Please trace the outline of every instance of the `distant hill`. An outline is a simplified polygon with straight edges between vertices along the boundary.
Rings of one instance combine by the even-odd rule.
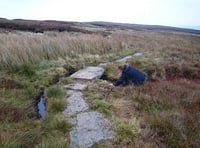
[[[152,25],[146,25],[136,24],[120,23],[104,22],[90,22],[90,24],[104,27],[113,27],[126,28],[140,30],[153,30],[168,31],[183,32],[187,33],[200,34],[200,30],[191,29],[185,28],[172,27],[168,26]]]
[[[29,20],[18,19],[10,20],[4,18],[0,18],[0,28],[1,28],[9,30],[16,30],[27,31],[39,33],[39,32],[41,33],[45,31],[56,31],[60,32],[64,31],[73,32],[92,33],[90,31],[78,28],[77,26],[76,28],[75,22],[71,22],[57,21],[53,21],[49,20],[45,21]]]
[[[138,30],[151,30],[166,31],[170,31],[183,32],[187,33],[200,34],[200,30],[191,29],[183,28],[171,27],[167,26],[151,25],[130,24],[124,23],[101,22],[81,22],[83,23],[71,22],[60,21],[48,20],[43,21],[33,20],[27,20],[19,19],[9,20],[4,18],[0,18],[0,28],[12,31],[13,30],[29,31],[31,32],[42,33],[45,31],[56,31],[60,32],[65,31],[72,32],[91,33],[95,33],[84,28],[85,27],[95,26],[99,27],[110,28],[131,29]]]
[[[200,30],[200,25],[198,26],[190,26],[182,25],[184,26],[180,26],[180,28],[186,28],[191,29]]]

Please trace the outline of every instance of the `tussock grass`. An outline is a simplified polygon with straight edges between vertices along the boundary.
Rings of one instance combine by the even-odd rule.
[[[133,145],[137,139],[139,135],[139,123],[137,119],[136,118],[133,118],[129,119],[115,119],[113,125],[114,123],[114,129],[115,129],[117,133],[117,137],[114,140],[115,143],[127,147],[132,145],[133,147],[132,143]]]
[[[61,115],[54,116],[50,115],[46,115],[41,121],[31,121],[22,123],[17,125],[17,124],[11,126],[16,126],[14,127],[19,129],[16,132],[13,128],[12,132],[14,133],[10,133],[8,132],[12,130],[7,130],[7,134],[4,130],[0,133],[5,135],[4,136],[5,138],[6,137],[1,145],[3,147],[28,147],[33,148],[31,147],[36,147],[57,146],[63,146],[68,147],[69,143],[68,139],[63,137],[66,137],[71,127],[71,125],[65,121],[64,117]],[[0,136],[3,137],[3,136],[3,135]],[[57,141],[54,140],[57,139]]]
[[[50,113],[48,114],[46,114],[48,115],[44,117],[41,122],[41,126],[44,130],[45,131],[52,131],[56,130],[62,133],[62,134],[66,134],[66,132],[68,132],[71,127],[71,124],[68,123],[63,116],[64,115],[59,114],[59,113],[52,117],[52,114]]]
[[[48,98],[53,98],[62,99],[62,98],[64,95],[64,93],[62,89],[58,86],[52,86],[48,88],[46,92],[47,99]]]
[[[56,99],[52,99],[49,101],[48,102],[47,110],[50,112],[59,112],[64,110],[66,106],[65,103],[65,101]]]
[[[97,100],[93,100],[91,104],[90,108],[94,110],[97,110],[107,115],[111,114],[110,113],[111,104],[110,104],[107,102],[103,100],[101,100],[95,99]]]
[[[50,112],[59,112],[63,111],[66,105],[65,106],[64,96],[65,94],[63,89],[62,89],[58,86],[52,86],[48,88],[45,93],[47,105],[47,111]]]

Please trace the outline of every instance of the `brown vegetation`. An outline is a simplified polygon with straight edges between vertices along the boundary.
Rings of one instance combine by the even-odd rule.
[[[38,33],[42,33],[45,31],[56,31],[61,32],[65,31],[72,32],[91,33],[90,31],[78,28],[79,27],[76,27],[75,23],[71,22],[53,21],[46,21],[28,20],[16,19],[14,20],[0,19],[0,28],[7,29],[5,30],[11,31],[16,30],[32,32]]]

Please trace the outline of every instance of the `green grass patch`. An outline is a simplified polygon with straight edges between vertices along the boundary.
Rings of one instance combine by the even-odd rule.
[[[48,88],[45,92],[45,96],[47,101],[46,100],[47,104],[47,110],[48,112],[57,113],[63,111],[66,106],[66,104],[64,100],[64,94],[65,96],[64,89],[61,89],[60,86],[52,86]]]
[[[65,104],[66,104],[64,100],[56,99],[52,99],[48,101],[48,103],[47,108],[48,112],[54,112],[55,113],[60,112],[64,110],[66,106]]]
[[[24,123],[26,122],[16,125],[12,125],[11,124],[9,128],[7,123],[7,127],[4,126],[4,131],[1,132],[6,138],[3,143],[0,143],[1,147],[31,147],[29,148],[38,147],[44,147],[48,146],[53,147],[57,145],[58,146],[64,146],[68,147],[69,143],[69,139],[66,137],[71,127],[71,124],[67,123],[63,116],[61,115],[56,116],[48,115],[39,121],[35,121]],[[13,128],[11,131],[10,127],[15,127],[13,126],[18,127],[18,131],[17,131]],[[5,128],[8,128],[6,132]],[[54,140],[57,139],[57,141]]]
[[[52,86],[50,87],[46,90],[45,95],[47,98],[54,98],[61,99],[64,95],[64,93],[62,89],[58,86]]]
[[[133,146],[139,137],[139,123],[137,119],[136,118],[126,119],[122,119],[116,118],[112,121],[115,131],[117,132],[116,139],[115,137],[114,141],[116,144],[126,146],[131,145]]]
[[[92,101],[90,108],[93,110],[97,110],[107,115],[108,115],[112,114],[110,112],[111,104],[107,102],[104,100],[98,100],[96,99]]]
[[[50,114],[46,114],[48,115],[44,117],[41,122],[42,129],[44,129],[44,131],[52,131],[57,130],[63,133],[63,134],[67,134],[65,133],[69,132],[70,128],[72,127],[70,123],[67,122],[63,116],[64,115],[58,114],[56,114],[56,115],[52,117],[53,114],[52,113],[48,113]]]
[[[24,106],[28,104],[26,103],[30,103],[31,99],[31,96],[32,98],[34,94],[35,96],[35,88],[31,87],[28,87],[24,89],[2,89],[0,90],[1,94],[0,95],[1,99],[3,99],[9,102],[11,103],[9,104],[20,106]]]

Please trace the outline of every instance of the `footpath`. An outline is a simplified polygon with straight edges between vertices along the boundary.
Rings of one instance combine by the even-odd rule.
[[[64,114],[68,116],[67,121],[71,123],[74,126],[70,132],[70,148],[87,148],[91,147],[94,143],[103,140],[105,140],[114,138],[115,133],[111,129],[109,121],[100,113],[96,111],[88,111],[89,107],[89,106],[86,101],[87,99],[82,92],[89,84],[92,80],[96,79],[101,77],[104,71],[104,68],[99,66],[95,67],[90,66],[75,73],[70,76],[75,81],[71,84],[65,85],[65,88],[69,88],[67,92],[68,96],[66,100],[67,104],[67,106],[65,110],[64,109]]]
[[[100,78],[103,74],[104,70],[104,66],[107,64],[99,64],[99,66],[90,66],[80,70],[76,72],[70,76],[74,80],[73,83],[63,86],[67,89],[67,93],[68,97],[66,99],[67,106],[63,113],[67,116],[67,121],[71,123],[73,126],[72,130],[70,132],[70,148],[88,148],[92,146],[93,144],[102,140],[106,140],[114,138],[116,134],[115,133],[112,129],[108,120],[100,113],[96,111],[89,111],[89,106],[87,103],[87,98],[84,96],[83,91],[92,81],[92,80]],[[134,55],[128,56],[121,59],[117,60],[117,62],[123,62],[134,56],[139,56],[143,54],[141,53],[135,53]]]

